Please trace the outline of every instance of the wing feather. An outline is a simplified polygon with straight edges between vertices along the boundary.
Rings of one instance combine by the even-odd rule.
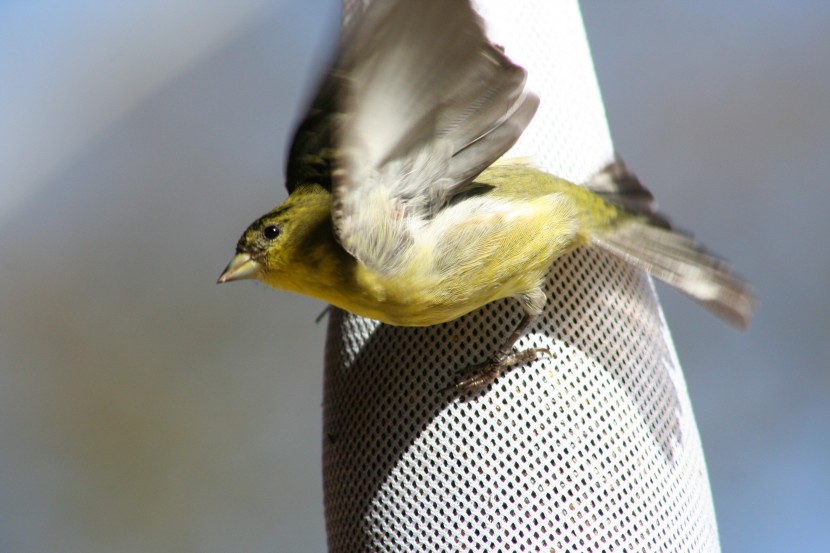
[[[525,90],[526,73],[486,38],[483,23],[467,0],[380,0],[373,2],[341,42],[340,52],[294,139],[287,173],[289,190],[304,181],[319,182],[333,191],[332,214],[335,233],[342,246],[365,265],[384,273],[394,273],[406,258],[413,231],[447,205],[448,200],[513,145],[534,115],[539,100]]]

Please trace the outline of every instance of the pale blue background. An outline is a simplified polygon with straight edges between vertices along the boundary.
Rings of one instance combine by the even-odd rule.
[[[320,468],[322,326],[313,324],[322,304],[248,284],[218,287],[214,283],[244,225],[284,197],[281,176],[285,140],[338,22],[337,0],[216,3],[180,0],[136,3],[0,2],[0,552],[134,552],[323,551],[325,547]],[[830,149],[830,4],[822,1],[666,1],[584,2],[583,9],[615,143],[674,220],[728,258],[754,282],[763,304],[748,334],[734,333],[684,298],[660,289],[691,392],[708,463],[725,552],[827,551],[830,534]]]

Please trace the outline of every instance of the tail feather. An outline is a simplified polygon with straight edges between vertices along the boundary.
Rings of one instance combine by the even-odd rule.
[[[618,158],[599,173],[586,186],[607,201],[634,215],[622,218],[613,230],[593,237],[592,244],[647,272],[688,295],[726,322],[741,329],[746,329],[755,307],[756,300],[749,284],[732,273],[730,265],[722,259],[708,252],[690,236],[672,230],[668,220],[656,212],[653,197]]]
[[[755,307],[755,298],[748,283],[731,273],[731,268],[725,261],[707,252],[690,237],[665,229],[647,225],[640,222],[633,222],[615,232],[593,239],[593,244],[606,251],[651,274],[688,295],[726,322],[741,329],[747,328]]]

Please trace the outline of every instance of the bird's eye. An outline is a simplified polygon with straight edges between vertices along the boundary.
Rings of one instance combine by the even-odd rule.
[[[264,227],[262,231],[263,236],[268,240],[273,240],[277,238],[280,234],[280,228],[275,225],[269,225]]]

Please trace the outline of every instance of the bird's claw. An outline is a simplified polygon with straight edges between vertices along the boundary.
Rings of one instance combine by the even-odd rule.
[[[499,353],[488,361],[470,366],[458,372],[468,376],[459,380],[446,389],[467,395],[471,395],[480,392],[493,382],[506,369],[515,365],[528,363],[538,358],[539,354],[548,356],[552,355],[548,348],[533,348],[507,354]]]

